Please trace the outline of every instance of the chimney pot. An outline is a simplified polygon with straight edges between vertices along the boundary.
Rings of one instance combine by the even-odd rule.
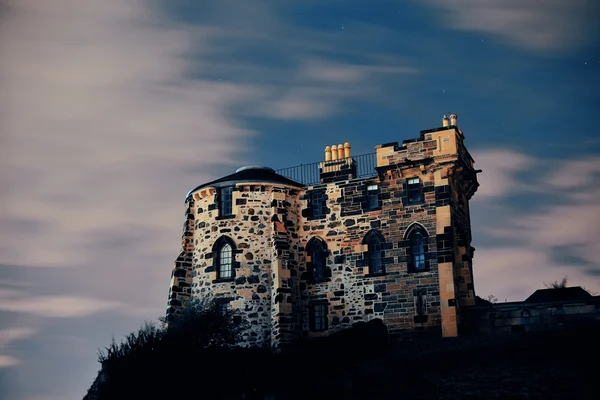
[[[338,150],[338,159],[344,159],[344,148],[343,144],[338,144],[337,148]]]
[[[445,115],[444,114],[442,121],[442,125],[443,127],[447,127],[449,124],[449,120],[447,116]]]
[[[326,146],[325,151],[325,161],[330,161],[332,156],[331,146]]]
[[[345,158],[350,158],[351,156],[351,146],[349,142],[345,142],[344,144],[344,148]]]
[[[337,147],[336,145],[332,145],[331,148],[331,152],[332,156],[331,160],[337,160],[338,158],[338,154]]]
[[[455,126],[457,125],[457,114],[453,113],[454,114],[450,114],[450,125]]]

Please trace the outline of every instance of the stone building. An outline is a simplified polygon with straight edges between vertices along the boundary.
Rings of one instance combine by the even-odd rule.
[[[350,326],[357,322],[381,318],[392,335],[410,331],[437,329],[444,337],[456,336],[461,322],[461,308],[475,303],[473,280],[469,201],[478,186],[474,161],[465,147],[463,133],[457,126],[456,114],[443,118],[441,127],[422,131],[417,139],[376,145],[373,157],[351,157],[349,143],[325,148],[325,160],[315,165],[318,179],[290,179],[293,169],[276,172],[270,168],[253,166],[240,168],[235,173],[197,187],[187,194],[182,249],[175,263],[170,284],[167,317],[186,305],[192,298],[213,295],[224,308],[241,309],[251,325],[244,335],[246,343],[277,348],[299,338],[323,336]]]

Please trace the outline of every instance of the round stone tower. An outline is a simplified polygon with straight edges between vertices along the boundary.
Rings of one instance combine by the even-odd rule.
[[[280,325],[281,315],[291,314],[289,250],[297,236],[298,214],[298,194],[302,189],[302,184],[279,175],[271,168],[259,166],[240,167],[235,173],[197,187],[188,193],[186,200],[187,209],[182,252],[176,263],[171,284],[168,314],[175,312],[186,303],[195,298],[212,295],[224,311],[229,308],[241,310],[250,325],[250,329],[244,333],[244,343],[278,347],[282,340],[281,330],[287,331],[287,327]]]

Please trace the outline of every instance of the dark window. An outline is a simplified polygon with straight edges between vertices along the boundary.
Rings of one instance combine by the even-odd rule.
[[[373,237],[368,241],[369,263],[369,273],[373,275],[378,274],[382,274],[383,272],[382,256],[381,243],[378,237]]]
[[[224,243],[218,251],[217,257],[217,279],[228,279],[233,277],[232,272],[232,246],[228,243]]]
[[[421,184],[419,178],[409,178],[407,181],[408,203],[417,203],[423,201],[423,198]]]
[[[224,302],[222,302],[217,304],[217,312],[221,315],[226,315],[230,310],[230,302],[228,301]]]
[[[425,253],[425,237],[420,229],[415,229],[410,235],[409,244],[410,242],[410,263],[413,271],[419,271],[426,270]]]
[[[232,214],[232,195],[233,187],[226,187],[220,189],[219,204],[219,210],[220,216],[227,216]]]
[[[311,267],[311,277],[316,281],[320,281],[325,279],[327,249],[324,241],[317,238],[313,238],[309,243],[308,248],[311,260],[310,259]]]
[[[315,191],[310,194],[309,206],[311,210],[311,217],[316,218],[320,218],[324,216],[323,207],[324,209],[324,193],[321,191]]]
[[[313,331],[322,331],[327,329],[327,324],[328,320],[327,319],[328,308],[327,304],[316,304],[311,307],[310,312],[310,329]]]
[[[419,290],[417,295],[415,299],[415,302],[416,314],[420,316],[425,315],[426,311],[426,301],[425,294],[426,294],[424,290]]]
[[[380,207],[379,198],[379,194],[380,192],[379,187],[376,183],[372,185],[368,185],[367,188],[367,209],[372,209]]]

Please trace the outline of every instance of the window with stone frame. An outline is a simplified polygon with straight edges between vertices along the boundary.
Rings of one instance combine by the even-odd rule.
[[[321,190],[316,190],[309,193],[308,202],[308,206],[310,210],[310,218],[317,219],[325,217],[325,192]]]
[[[218,255],[218,271],[217,269],[219,279],[225,279],[232,278],[232,249],[230,245],[226,243],[220,249]]]
[[[423,194],[421,180],[417,177],[412,178],[408,178],[406,182],[407,188],[407,199],[409,204],[421,203],[423,200]]]
[[[369,275],[376,275],[383,274],[382,252],[380,239],[374,236],[371,239],[368,244],[369,262]]]
[[[320,331],[324,331],[328,329],[328,304],[324,303],[310,305],[309,310],[309,327],[311,331],[316,332]]]
[[[391,248],[391,244],[386,243],[385,239],[381,233],[375,229],[371,229],[365,236],[362,242],[363,245],[367,244],[367,251],[364,255],[363,266],[368,268],[368,276],[385,275],[385,262],[392,262],[390,258],[384,258],[384,248]]]
[[[429,270],[429,260],[427,260],[426,254],[428,251],[427,238],[428,236],[424,228],[419,225],[414,225],[410,230],[407,236],[407,258],[408,272],[420,272]]]
[[[328,250],[325,241],[314,236],[308,243],[306,249],[307,255],[311,258],[307,263],[308,279],[318,282],[326,280],[329,276],[328,272],[327,263]]]
[[[381,203],[379,193],[380,195],[380,190],[379,185],[375,184],[369,184],[366,188],[366,197],[365,210],[371,210],[376,209],[381,207]]]
[[[225,187],[219,189],[218,204],[219,202],[219,215],[220,217],[232,215],[232,206],[233,204],[232,200],[233,186]]]
[[[216,281],[224,281],[233,280],[235,276],[235,268],[239,266],[239,263],[235,261],[236,245],[228,236],[222,236],[215,241],[212,249],[213,267],[216,272]]]

